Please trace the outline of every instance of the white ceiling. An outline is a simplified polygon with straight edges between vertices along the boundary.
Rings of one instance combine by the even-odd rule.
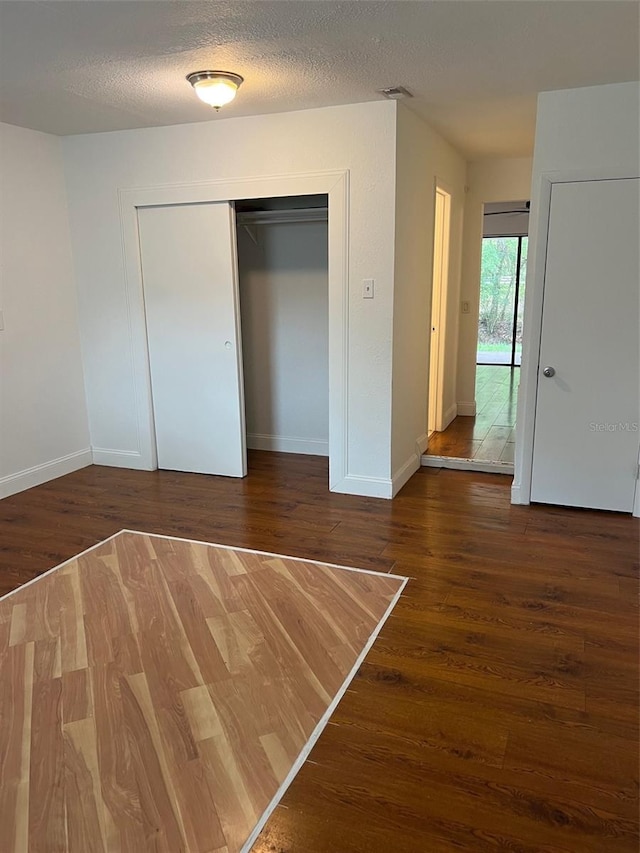
[[[183,123],[375,100],[381,87],[402,84],[416,94],[409,106],[426,119],[469,158],[528,155],[532,150],[536,94],[541,91],[639,79],[639,3],[627,0],[430,0],[383,2],[352,0],[345,2],[242,0],[71,0],[36,2],[0,0],[0,120],[61,135]],[[184,75],[208,67],[241,73],[246,79],[235,102],[218,115],[197,100]]]

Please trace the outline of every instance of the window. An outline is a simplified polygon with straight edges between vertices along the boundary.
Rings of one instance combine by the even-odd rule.
[[[522,345],[522,326],[526,276],[526,267],[528,244],[528,236],[514,236],[496,237],[483,237],[482,252],[479,318],[478,331],[477,364],[521,365]]]

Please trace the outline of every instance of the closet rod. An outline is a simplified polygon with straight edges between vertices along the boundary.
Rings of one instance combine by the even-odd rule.
[[[326,222],[328,218],[328,208],[324,207],[312,208],[284,210],[237,212],[237,225],[280,224],[299,222],[316,222],[321,221]]]

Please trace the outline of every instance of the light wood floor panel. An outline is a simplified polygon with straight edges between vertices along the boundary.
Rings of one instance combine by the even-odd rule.
[[[272,555],[238,551],[168,538],[123,532],[0,601],[1,648],[0,669],[0,819],[4,851],[40,853],[146,851],[161,853],[238,853],[280,787],[403,583],[400,578],[362,573]]]

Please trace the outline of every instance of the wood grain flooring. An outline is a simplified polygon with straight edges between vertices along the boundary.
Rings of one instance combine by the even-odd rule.
[[[5,592],[125,527],[413,576],[310,756],[255,843],[252,853],[496,853],[638,853],[638,603],[640,535],[639,520],[612,513],[510,504],[510,478],[494,475],[429,468],[418,471],[393,502],[328,493],[326,459],[256,452],[250,455],[249,477],[242,481],[166,472],[140,472],[91,467],[0,502],[0,583]],[[66,680],[61,689],[78,700],[72,716],[84,714],[82,685]],[[28,644],[16,648],[15,668],[30,669]],[[39,669],[47,661],[41,646]]]
[[[403,579],[166,538],[123,532],[0,601],[0,821],[3,851],[156,851],[160,853],[236,853],[242,849],[353,668],[366,643],[402,586]]]
[[[475,416],[457,416],[443,432],[431,433],[427,454],[492,462],[514,463],[516,408],[520,369],[496,365],[478,365],[476,373],[476,404],[477,412]]]

